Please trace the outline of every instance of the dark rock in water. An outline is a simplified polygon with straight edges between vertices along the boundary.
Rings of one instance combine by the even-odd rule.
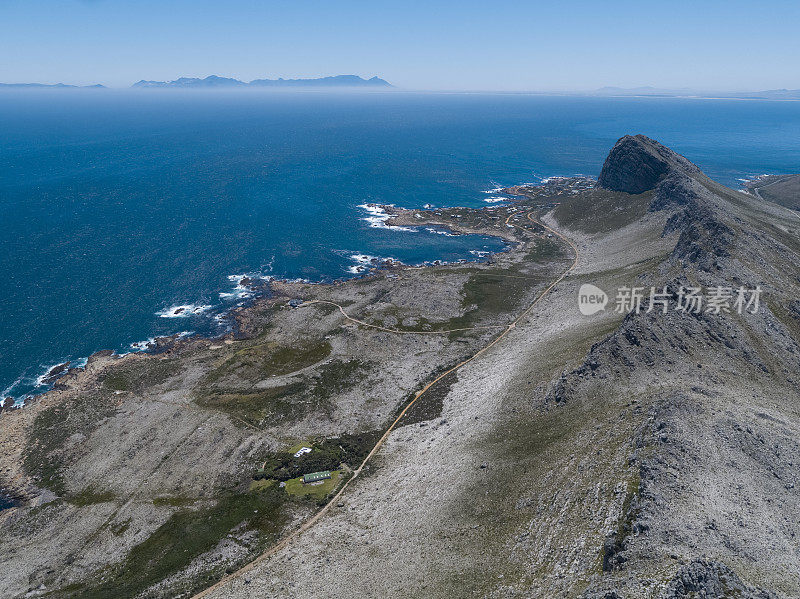
[[[684,157],[644,135],[628,136],[620,138],[610,152],[604,164],[598,180],[598,186],[611,190],[636,194],[653,189],[674,169],[682,170],[692,174],[700,174],[700,170]]]
[[[690,563],[683,566],[677,571],[660,595],[660,599],[687,599],[695,597],[739,597],[743,599],[774,599],[778,596],[768,591],[754,588],[742,582],[733,570],[721,563],[702,559],[695,559]]]
[[[71,363],[68,361],[64,363],[57,365],[50,369],[46,375],[42,378],[42,382],[46,385],[50,385],[54,383],[57,379],[64,375],[68,370]]]

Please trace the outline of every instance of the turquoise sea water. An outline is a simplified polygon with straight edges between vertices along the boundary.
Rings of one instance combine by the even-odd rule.
[[[164,93],[101,91],[5,92],[0,98],[0,394],[19,397],[36,389],[36,378],[54,364],[82,358],[101,348],[129,352],[131,344],[156,336],[188,331],[211,334],[223,331],[215,316],[242,300],[231,277],[244,274],[323,280],[353,276],[361,256],[393,257],[408,263],[475,258],[478,252],[503,248],[497,240],[475,236],[447,236],[435,231],[400,231],[381,228],[360,205],[372,202],[410,206],[483,206],[489,189],[555,175],[598,174],[607,151],[621,134],[646,133],[684,154],[721,182],[735,186],[739,178],[765,173],[800,172],[800,103],[663,99],[609,99],[477,94]],[[175,319],[160,316],[181,305],[192,307]]]

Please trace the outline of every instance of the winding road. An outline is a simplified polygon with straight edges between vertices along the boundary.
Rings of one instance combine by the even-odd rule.
[[[243,575],[265,560],[274,555],[316,524],[339,500],[353,481],[358,477],[366,465],[380,449],[405,415],[425,393],[445,377],[473,361],[506,337],[555,287],[576,268],[580,257],[577,246],[569,239],[554,229],[534,218],[532,212],[528,212],[525,218],[555,235],[570,247],[574,255],[573,263],[536,297],[534,301],[509,324],[490,327],[476,327],[438,331],[410,331],[393,329],[364,322],[347,314],[342,306],[334,302],[323,300],[314,300],[307,302],[304,306],[320,303],[335,305],[346,319],[359,325],[392,333],[401,334],[446,334],[451,332],[493,328],[504,328],[500,334],[470,357],[460,362],[446,371],[424,386],[405,407],[391,424],[359,466],[331,499],[319,511],[296,530],[286,536],[266,551],[238,570],[222,578],[218,582],[195,595],[192,599],[200,599],[208,596],[230,581]],[[505,224],[514,226],[527,231],[529,229],[511,221],[520,212],[515,212],[506,219]]]

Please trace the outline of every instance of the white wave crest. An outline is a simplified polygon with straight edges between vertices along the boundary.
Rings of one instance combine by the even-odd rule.
[[[352,254],[348,257],[356,264],[347,268],[347,272],[354,274],[359,274],[364,273],[385,264],[400,264],[400,261],[391,257],[386,258],[364,254],[360,254]]]
[[[402,226],[388,225],[385,223],[392,217],[382,207],[374,204],[362,204],[357,206],[365,211],[370,215],[361,219],[362,220],[369,223],[369,226],[373,228],[379,228],[398,231],[413,232],[418,232],[414,228]]]
[[[450,237],[454,237],[458,236],[457,234],[449,232],[443,229],[438,229],[430,227],[426,227],[425,230],[431,233]]]
[[[183,318],[201,314],[213,307],[209,305],[183,304],[184,305],[177,305],[156,313],[157,316],[164,318]]]

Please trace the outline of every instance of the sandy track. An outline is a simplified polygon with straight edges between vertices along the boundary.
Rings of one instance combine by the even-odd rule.
[[[451,332],[492,328],[503,328],[501,333],[470,357],[462,361],[438,376],[416,393],[414,399],[406,405],[353,474],[325,506],[299,528],[284,538],[254,560],[210,587],[195,595],[195,599],[212,596],[233,581],[242,577],[268,559],[277,554],[315,526],[333,507],[338,505],[353,481],[359,477],[368,463],[372,461],[405,415],[425,393],[447,376],[458,371],[484,354],[510,334],[522,321],[526,319],[545,297],[577,267],[581,256],[577,245],[560,232],[538,220],[530,212],[525,215],[528,220],[550,232],[569,246],[574,254],[573,261],[568,268],[564,271],[541,292],[530,305],[509,324],[492,327],[475,327],[436,331],[409,331],[393,329],[367,323],[346,313],[343,306],[330,301],[318,300],[305,304],[324,303],[336,306],[346,319],[359,325],[397,334],[447,334]],[[512,220],[520,214],[515,212],[506,219],[506,223],[526,230],[530,229]]]

